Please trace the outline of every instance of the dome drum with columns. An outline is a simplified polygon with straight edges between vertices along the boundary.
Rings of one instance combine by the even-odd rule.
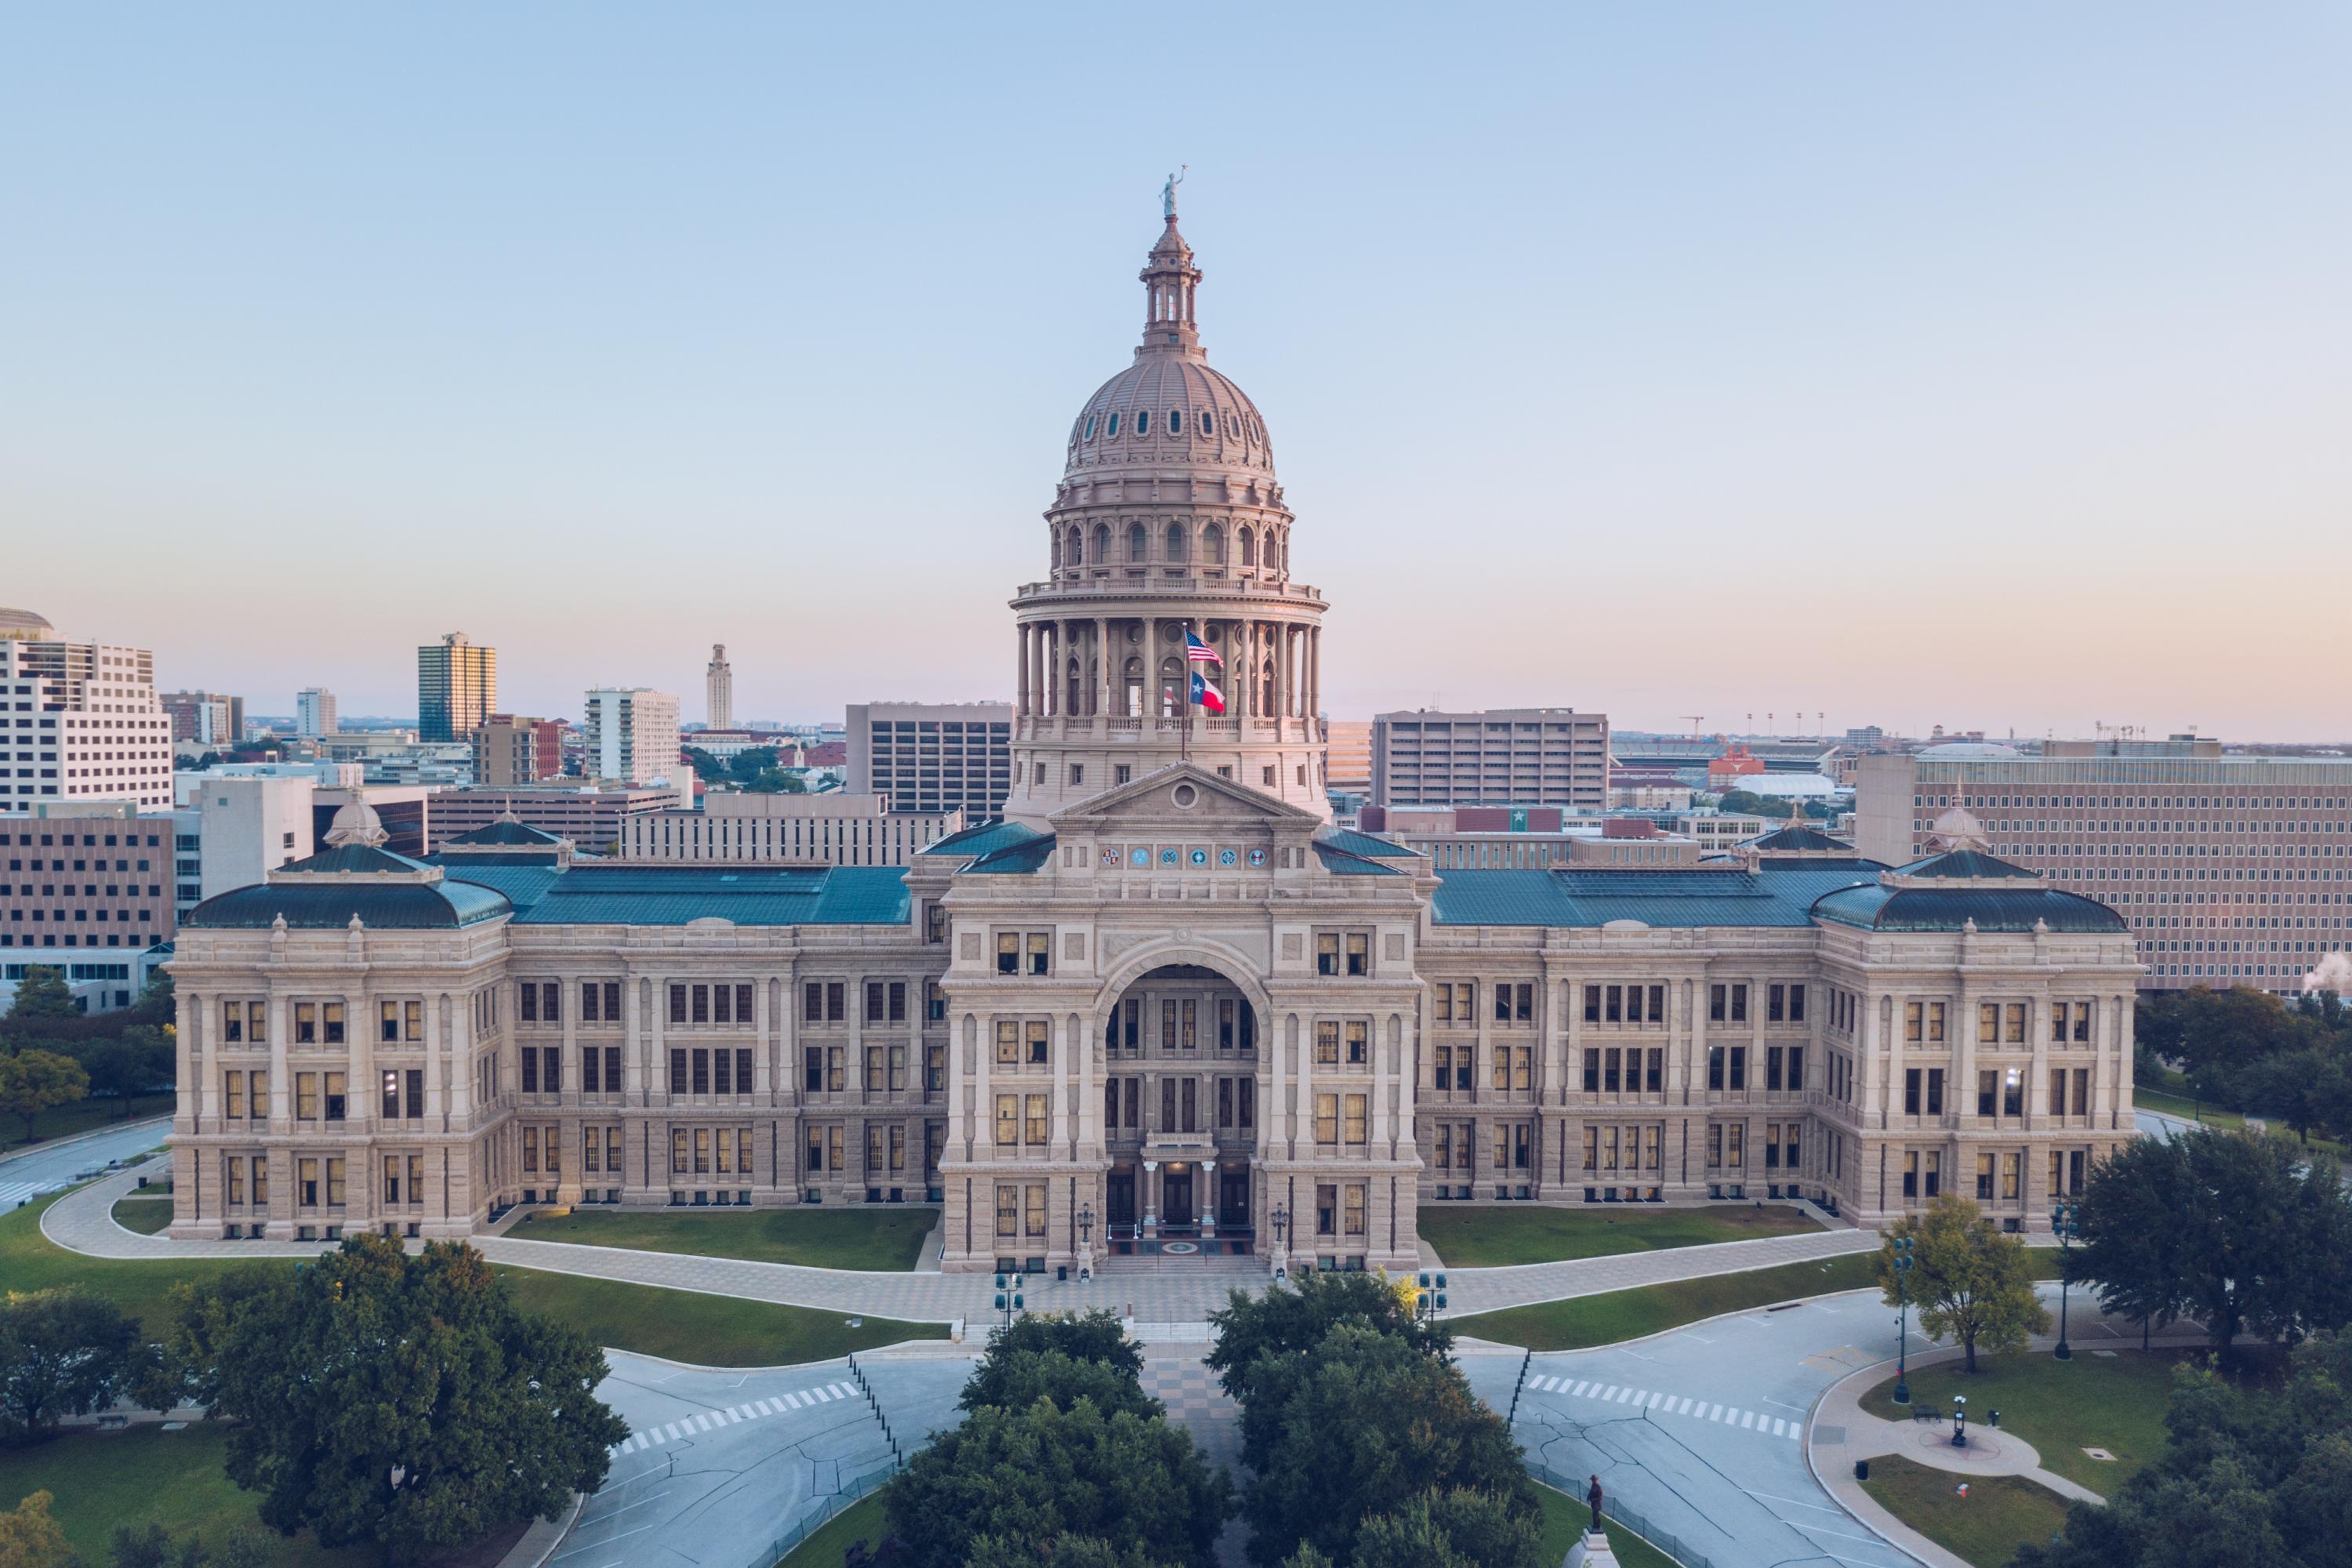
[[[1198,340],[1195,310],[1200,273],[1171,215],[1140,276],[1147,289],[1147,321],[1133,363],[1091,395],[1072,426],[1067,463],[1047,521],[1047,576],[1016,595],[1015,776],[1006,815],[1039,826],[1055,811],[1181,759],[1328,818],[1319,695],[1319,593],[1289,580],[1290,513],[1275,476],[1265,424],[1253,402],[1228,378],[1209,367]],[[1189,700],[1195,668],[1223,700],[1222,713]],[[1187,630],[1216,656],[1196,663],[1188,657]]]

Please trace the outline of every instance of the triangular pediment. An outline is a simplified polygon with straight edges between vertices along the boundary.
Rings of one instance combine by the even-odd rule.
[[[1056,834],[1088,833],[1148,825],[1181,833],[1190,825],[1213,824],[1227,829],[1247,824],[1308,834],[1324,825],[1318,815],[1239,784],[1197,764],[1179,762],[1052,813],[1049,821]]]

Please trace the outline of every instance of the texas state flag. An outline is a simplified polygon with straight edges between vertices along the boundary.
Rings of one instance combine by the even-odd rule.
[[[1225,710],[1225,702],[1218,689],[1196,668],[1191,673],[1191,695],[1192,702],[1213,713],[1223,713]]]

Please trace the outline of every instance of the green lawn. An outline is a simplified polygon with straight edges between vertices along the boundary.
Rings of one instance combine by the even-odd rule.
[[[0,1508],[10,1508],[33,1491],[47,1489],[55,1496],[54,1511],[84,1564],[110,1562],[109,1542],[117,1524],[161,1523],[176,1534],[196,1529],[212,1546],[240,1524],[258,1527],[258,1495],[239,1489],[225,1474],[226,1428],[198,1422],[173,1433],[150,1424],[109,1435],[76,1434],[24,1448],[0,1448]],[[307,1534],[290,1539],[263,1530],[274,1564],[359,1568],[380,1562],[380,1552],[366,1544],[327,1552]]]
[[[1543,1351],[1582,1349],[1633,1339],[1727,1312],[1751,1310],[1809,1297],[1876,1287],[1874,1253],[1855,1253],[1816,1262],[1803,1262],[1542,1303],[1448,1320],[1459,1334]],[[2057,1279],[2061,1261],[2056,1249],[2032,1248],[2027,1253],[2036,1279]]]
[[[1670,1208],[1643,1206],[1569,1208],[1529,1205],[1435,1205],[1419,1208],[1420,1234],[1449,1268],[1509,1266],[1696,1246],[1814,1231],[1821,1227],[1800,1209],[1785,1205]]]
[[[142,1235],[157,1235],[167,1227],[172,1219],[173,1205],[169,1197],[135,1196],[118,1199],[110,1212],[115,1222],[125,1228]]]
[[[1980,1568],[2007,1568],[2020,1545],[2044,1542],[2063,1528],[2066,1503],[2058,1494],[2018,1476],[1968,1479],[1969,1493],[1964,1499],[1955,1489],[1964,1478],[1925,1467],[1902,1457],[1885,1457],[1871,1460],[1871,1479],[1862,1484],[1874,1500],[1931,1540]]]
[[[582,1208],[562,1215],[527,1216],[506,1233],[514,1239],[569,1243],[855,1270],[911,1270],[940,1211],[925,1206],[868,1205],[845,1208],[799,1207],[770,1209],[616,1211]]]
[[[775,1568],[841,1568],[846,1549],[862,1539],[871,1549],[879,1547],[885,1526],[883,1500],[878,1490],[856,1502],[826,1522],[782,1558]]]
[[[0,1119],[0,1153],[102,1129],[109,1125],[167,1112],[175,1108],[176,1093],[168,1091],[132,1097],[126,1115],[124,1100],[118,1099],[88,1099],[39,1112],[32,1120],[32,1137],[26,1138],[25,1119],[12,1114]]]
[[[501,1266],[499,1269],[520,1306],[559,1317],[590,1333],[600,1344],[692,1363],[719,1366],[786,1365],[821,1360],[912,1339],[945,1338],[948,1326],[864,1316],[856,1329],[839,1312],[675,1290]]]
[[[2079,1346],[2074,1359],[2062,1363],[2044,1352],[1980,1359],[1977,1375],[1963,1374],[1955,1362],[1918,1370],[1909,1379],[1914,1405],[1929,1405],[1948,1412],[1953,1394],[1966,1394],[1972,1424],[1983,1422],[1993,1408],[2002,1412],[2002,1426],[2035,1447],[2046,1469],[2108,1497],[2130,1476],[2162,1453],[2168,1440],[2164,1420],[2175,1366],[2200,1352],[2122,1350],[2110,1358]],[[1893,1403],[1891,1378],[1864,1396],[1864,1408],[1886,1419],[1907,1419],[1909,1412]],[[2118,1456],[2115,1461],[2095,1460],[2082,1451],[2087,1447],[2101,1447]]]
[[[2228,1131],[2240,1130],[2245,1125],[2245,1117],[2239,1111],[2207,1101],[2201,1101],[2186,1091],[2186,1082],[2179,1074],[2170,1074],[2168,1088],[2135,1084],[2132,1090],[2136,1107],[2200,1122],[2205,1126]],[[2327,1152],[2341,1161],[2352,1153],[2344,1143],[2315,1135],[2307,1142],[2313,1151]],[[2293,1136],[2284,1123],[2273,1121],[2269,1124],[2283,1135]]]
[[[1545,1510],[1541,1557],[1547,1563],[1562,1562],[1581,1536],[1591,1519],[1586,1502],[1539,1482],[1537,1488]],[[1675,1562],[1627,1527],[1607,1519],[1604,1506],[1604,1529],[1618,1562],[1626,1568],[1675,1568]]]
[[[946,1326],[868,1318],[854,1330],[839,1313],[501,1267],[519,1304],[572,1321],[609,1347],[709,1365],[779,1365],[829,1359],[849,1352],[908,1339],[945,1337]],[[235,1259],[112,1260],[88,1258],[56,1247],[38,1232],[38,1219],[55,1196],[0,1215],[0,1283],[21,1292],[75,1286],[114,1301],[156,1333],[163,1327],[171,1289],[181,1280],[205,1278],[241,1265]],[[287,1267],[293,1259],[264,1259]]]

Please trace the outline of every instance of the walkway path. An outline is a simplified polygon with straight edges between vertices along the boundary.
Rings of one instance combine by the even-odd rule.
[[[845,1270],[483,1236],[473,1242],[492,1262],[625,1282],[920,1321],[985,1321],[991,1310],[993,1284],[991,1275]],[[1453,1315],[1831,1258],[1876,1247],[1874,1232],[1835,1230],[1519,1267],[1447,1270]],[[1087,1282],[1032,1277],[1024,1287],[1030,1310],[1110,1309],[1127,1317],[1165,1323],[1197,1323],[1223,1305],[1231,1289],[1262,1289],[1267,1276],[1255,1266],[1223,1268],[1205,1259],[1196,1271],[1105,1276]],[[87,1255],[116,1258],[312,1256],[327,1244],[215,1240],[180,1241],[127,1232],[110,1220],[111,1202],[135,1183],[126,1173],[94,1183],[56,1202],[43,1215],[42,1231],[56,1245]]]

